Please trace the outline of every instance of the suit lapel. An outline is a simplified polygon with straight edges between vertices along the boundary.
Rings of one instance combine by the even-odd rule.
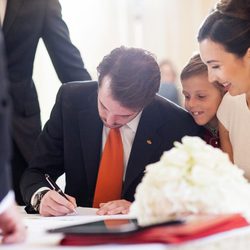
[[[161,125],[161,118],[159,112],[154,104],[152,104],[143,111],[141,119],[138,126],[133,145],[131,151],[126,174],[123,190],[123,194],[125,194],[131,183],[140,175],[144,172],[146,166],[150,161],[155,152],[159,147],[162,139],[159,134],[158,136],[157,130]]]
[[[18,13],[18,12],[24,1],[25,0],[8,0],[6,9],[5,16],[3,24],[3,31],[5,35],[7,34]]]
[[[88,183],[88,187],[90,188],[90,192],[94,192],[95,184],[99,165],[101,148],[102,138],[102,129],[103,125],[101,119],[99,118],[97,106],[96,102],[96,98],[91,98],[91,103],[89,107],[79,113],[79,120],[80,136],[83,155],[84,161],[84,165],[86,172]]]

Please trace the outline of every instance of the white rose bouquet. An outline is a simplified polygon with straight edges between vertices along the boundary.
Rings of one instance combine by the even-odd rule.
[[[174,143],[175,147],[164,153],[159,162],[147,166],[145,175],[142,181],[137,188],[135,196],[135,200],[130,209],[130,213],[136,216],[140,225],[147,225],[157,223],[191,214],[208,214],[231,213],[240,212],[250,221],[250,185],[247,180],[243,177],[243,171],[231,163],[227,155],[218,149],[206,144],[204,141],[197,137],[189,137],[187,136],[182,139],[182,144],[178,142]]]

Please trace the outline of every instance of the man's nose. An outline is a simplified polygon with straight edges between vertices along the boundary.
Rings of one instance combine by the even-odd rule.
[[[106,122],[108,125],[112,125],[115,124],[115,116],[111,114],[107,114],[106,121]]]

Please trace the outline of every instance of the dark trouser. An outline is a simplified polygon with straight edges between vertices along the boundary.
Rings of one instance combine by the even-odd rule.
[[[22,155],[14,140],[12,140],[13,145],[12,150],[12,158],[11,162],[12,168],[12,175],[13,187],[15,194],[16,201],[18,205],[25,205],[20,191],[20,182],[22,175],[27,167],[28,167],[28,164]]]

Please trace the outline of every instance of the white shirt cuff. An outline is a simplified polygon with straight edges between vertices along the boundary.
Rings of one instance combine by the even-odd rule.
[[[39,188],[32,196],[31,201],[31,205],[33,208],[35,204],[34,203],[34,198],[36,194],[45,190],[52,190],[50,188],[46,187],[43,187]]]

